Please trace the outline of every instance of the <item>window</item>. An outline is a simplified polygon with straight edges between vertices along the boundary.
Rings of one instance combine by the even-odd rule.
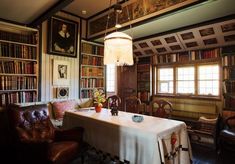
[[[116,66],[114,65],[107,65],[106,68],[106,80],[107,92],[115,92],[116,84]]]
[[[199,88],[198,93],[200,95],[213,95],[218,96],[219,94],[219,66],[217,65],[207,65],[203,66],[199,66],[198,71],[198,84]]]
[[[160,70],[159,68],[158,77],[159,80],[158,81],[159,86],[158,84],[158,92],[161,93],[173,93],[173,68],[161,68]]]
[[[177,70],[177,93],[190,94],[194,94],[195,92],[195,81],[194,83],[195,77],[195,71],[194,67],[178,67]]]
[[[219,96],[220,94],[220,86],[219,88],[220,81],[220,77],[219,64],[215,63],[209,64],[211,63],[207,64],[198,64],[187,66],[179,66],[164,68],[158,68],[158,80],[156,85],[158,86],[158,93],[180,94],[185,95],[185,94],[189,95],[200,96]]]

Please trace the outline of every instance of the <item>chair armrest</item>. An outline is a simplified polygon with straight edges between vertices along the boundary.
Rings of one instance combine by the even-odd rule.
[[[72,129],[66,130],[61,130],[59,129],[55,130],[55,141],[73,141],[82,142],[83,138],[83,134],[84,130],[82,127],[77,127]]]
[[[231,128],[231,126],[229,124],[229,120],[235,119],[235,114],[234,116],[228,117],[225,119],[225,124],[230,130]]]
[[[48,158],[48,151],[50,144],[53,141],[49,140],[51,141],[43,141],[39,142],[31,141],[19,142],[18,146],[19,150],[18,148],[19,153],[24,153],[21,155],[28,154],[29,158],[36,158],[40,160],[43,160]]]

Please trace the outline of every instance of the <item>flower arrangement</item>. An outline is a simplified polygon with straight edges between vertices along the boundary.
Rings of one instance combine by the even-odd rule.
[[[94,103],[98,105],[96,106],[101,106],[102,107],[103,106],[102,102],[103,104],[106,100],[104,92],[102,89],[99,89],[95,88],[93,92]]]

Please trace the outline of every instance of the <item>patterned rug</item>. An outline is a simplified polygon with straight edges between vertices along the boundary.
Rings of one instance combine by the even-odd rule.
[[[98,150],[93,147],[89,145],[88,145],[86,150],[84,154],[84,164],[129,164],[130,162],[126,160],[122,161],[116,156],[112,156],[108,153],[103,152],[100,150]],[[79,157],[70,164],[82,164],[81,157]]]

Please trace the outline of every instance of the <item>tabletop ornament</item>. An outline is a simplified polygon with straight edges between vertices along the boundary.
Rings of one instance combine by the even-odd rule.
[[[110,107],[111,109],[111,111],[110,111],[113,117],[114,116],[118,116],[118,107],[116,106]]]
[[[137,115],[133,115],[132,118],[133,121],[136,122],[142,122],[144,120],[143,116]]]

